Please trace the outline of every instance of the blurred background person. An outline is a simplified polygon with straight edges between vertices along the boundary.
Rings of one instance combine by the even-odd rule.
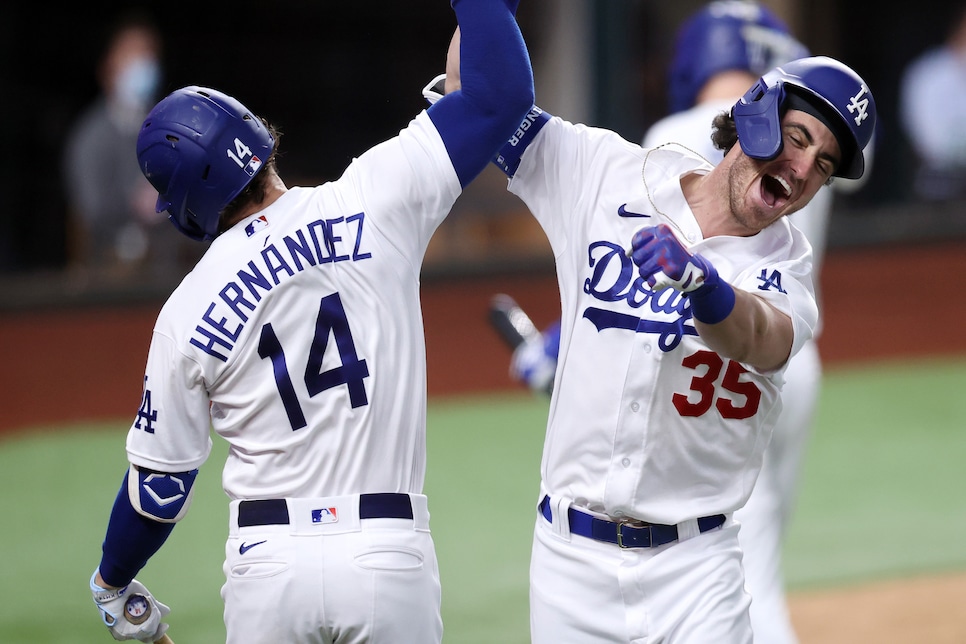
[[[903,73],[900,89],[900,116],[907,140],[916,154],[918,164],[913,185],[914,196],[924,200],[942,200],[966,197],[966,3],[958,8],[945,41],[939,46],[929,49],[911,62]]]
[[[162,76],[160,33],[149,17],[141,12],[122,15],[110,27],[96,72],[100,93],[73,123],[64,149],[63,168],[68,209],[70,267],[94,279],[144,275],[143,269],[150,263],[154,277],[175,270],[179,263],[180,249],[185,247],[172,227],[165,222],[167,216],[155,212],[156,193],[139,170],[135,153],[136,140],[142,121],[156,99]]]

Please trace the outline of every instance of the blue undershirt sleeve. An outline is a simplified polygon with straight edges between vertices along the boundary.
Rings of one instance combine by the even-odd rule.
[[[494,2],[490,0],[451,0],[461,31],[460,56],[461,89],[443,97],[429,108],[428,113],[440,134],[461,184],[465,188],[487,165],[516,130],[532,106],[534,98],[532,71],[527,50],[513,14],[518,1]]]
[[[102,548],[102,557],[99,568],[102,577],[107,584],[118,587],[127,586],[148,561],[160,548],[173,530],[175,523],[164,523],[147,518],[137,513],[130,501],[128,490],[128,472],[125,476],[113,507]]]

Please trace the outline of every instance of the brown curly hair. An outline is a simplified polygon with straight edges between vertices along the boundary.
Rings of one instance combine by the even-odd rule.
[[[712,130],[711,139],[715,147],[720,150],[726,155],[738,141],[736,126],[730,111],[725,110],[716,115],[712,122]]]

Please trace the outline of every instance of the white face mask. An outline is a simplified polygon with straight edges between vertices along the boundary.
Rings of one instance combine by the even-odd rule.
[[[126,106],[133,108],[139,108],[143,109],[149,106],[153,100],[160,81],[160,66],[155,59],[142,57],[133,60],[124,67],[117,81],[116,92],[119,101]]]

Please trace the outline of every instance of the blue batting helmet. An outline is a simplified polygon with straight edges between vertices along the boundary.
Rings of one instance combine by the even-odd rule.
[[[713,75],[730,70],[746,71],[757,77],[780,64],[810,55],[808,50],[791,36],[785,23],[764,6],[744,0],[719,0],[710,3],[687,20],[679,29],[670,74],[670,107],[672,112],[683,111],[693,106],[702,87]]]
[[[872,138],[876,122],[876,106],[872,95],[864,81],[851,68],[829,57],[817,56],[793,61],[772,70],[760,78],[732,108],[739,144],[746,155],[758,159],[772,159],[782,151],[781,115],[790,107],[809,112],[824,122],[837,138],[843,158],[832,175],[852,179],[860,178],[864,172],[864,150]]]
[[[274,145],[274,138],[262,121],[237,100],[217,90],[195,86],[190,86],[175,91],[160,101],[146,117],[139,134],[137,144],[137,156],[142,173],[158,191],[157,212],[167,211],[170,219],[179,231],[196,240],[212,239],[217,236],[220,212],[247,186],[271,155]]]

